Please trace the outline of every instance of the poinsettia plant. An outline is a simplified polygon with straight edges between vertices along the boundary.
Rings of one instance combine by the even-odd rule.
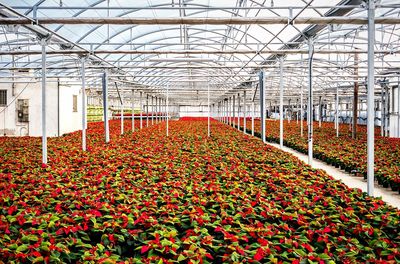
[[[339,167],[348,172],[366,177],[367,169],[367,160],[366,127],[362,125],[358,125],[358,133],[356,139],[352,139],[348,124],[340,124],[340,136],[336,138],[336,131],[332,122],[323,122],[320,128],[318,122],[315,122],[313,139],[314,153],[315,158],[322,160],[334,166]],[[390,187],[394,191],[400,191],[400,166],[397,159],[400,155],[400,139],[383,137],[379,136],[380,132],[378,127],[375,130],[376,137],[375,144],[375,172],[378,183],[384,187]],[[305,132],[302,138],[300,131],[300,124],[295,121],[290,122],[284,121],[284,144],[287,146],[304,153],[308,153],[306,126],[304,126]],[[266,134],[267,140],[274,142],[279,142],[279,121],[275,120],[268,120],[266,123]],[[259,120],[255,120],[255,135],[260,137],[261,124]],[[251,128],[247,128],[248,132],[251,133]]]
[[[1,138],[0,187],[0,259],[7,263],[50,263],[54,262],[73,263],[93,262],[98,263],[299,263],[394,263],[400,261],[400,212],[378,199],[369,197],[360,191],[348,188],[322,171],[312,169],[294,157],[216,121],[211,121],[212,137],[207,137],[207,120],[187,120],[191,122],[171,121],[169,138],[165,136],[165,122],[140,130],[130,131],[129,121],[125,121],[128,132],[121,136],[119,121],[110,121],[111,143],[104,144],[102,123],[90,123],[88,131],[88,152],[80,151],[80,131],[49,140],[49,162],[47,166],[40,166],[40,138]]]

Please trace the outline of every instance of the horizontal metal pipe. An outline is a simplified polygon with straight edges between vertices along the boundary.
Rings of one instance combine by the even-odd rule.
[[[205,18],[195,17],[183,17],[179,18],[171,17],[153,17],[149,18],[131,17],[106,17],[102,18],[96,17],[69,17],[67,18],[38,18],[35,23],[41,25],[56,24],[63,25],[72,24],[77,25],[81,24],[102,25],[106,24],[113,25],[245,25],[256,24],[261,25],[284,24],[316,24],[320,25],[337,24],[341,24],[364,25],[368,23],[368,19],[365,17],[299,17],[293,20],[288,17],[233,17],[225,18],[209,17]],[[0,20],[0,25],[32,25],[33,23],[31,19],[23,17],[17,18],[6,18],[2,17]],[[379,17],[375,19],[375,24],[390,24],[388,25],[400,24],[400,18],[392,17]]]
[[[251,74],[235,75],[226,75],[222,74],[218,75],[164,75],[161,74],[157,75],[152,74],[150,75],[143,74],[139,75],[133,75],[130,77],[145,78],[183,78],[181,77],[188,78],[200,78],[211,77],[215,78],[222,77],[252,77],[257,78],[256,74],[250,75]],[[343,78],[353,78],[364,79],[368,76],[359,74],[357,75],[343,75],[337,74],[339,75],[323,74],[316,74],[315,77],[319,77],[334,78],[338,77]],[[50,75],[46,77],[48,78],[81,78],[81,75],[68,75],[62,74],[64,75]],[[13,75],[1,76],[0,74],[0,78],[26,78],[24,79],[32,78],[39,79],[42,77],[38,76],[37,77],[18,75]],[[396,72],[391,74],[381,74],[379,75],[375,74],[375,76],[380,77],[400,76]],[[296,77],[303,78],[303,76],[300,72],[298,75],[294,74],[285,74],[285,77]],[[101,74],[97,75],[85,75],[86,78],[101,78]],[[109,77],[126,77],[126,75],[109,75]],[[268,78],[274,77],[281,77],[277,74],[272,75],[268,75],[267,79]]]
[[[309,51],[301,49],[290,49],[286,50],[265,50],[261,51],[255,50],[97,50],[90,52],[91,55],[100,54],[139,54],[143,55],[150,54],[196,54],[265,54],[305,54]],[[320,49],[316,49],[315,52],[317,54],[366,54],[369,52],[366,50],[355,49],[351,50],[340,50]],[[41,54],[41,50],[13,50],[9,51],[0,51],[0,55],[37,55]],[[48,53],[50,55],[67,55],[78,54],[76,55],[88,54],[90,53],[85,50],[49,50]],[[374,53],[379,54],[396,54],[400,53],[400,50],[378,50]]]
[[[81,42],[79,44],[83,46],[97,46],[99,45],[112,46],[164,46],[185,45],[180,42],[165,42],[165,40],[160,40],[156,41],[147,43],[129,42]],[[188,42],[187,45],[191,45],[200,46],[198,45],[207,46],[219,46],[223,45],[228,46],[242,45],[253,46],[258,45],[262,45],[262,43],[254,42],[246,42],[224,43],[224,44],[216,42],[205,42],[197,41],[195,42]],[[352,42],[334,41],[331,42],[327,41],[315,41],[316,45],[320,44],[321,45],[366,45],[367,41]],[[7,43],[3,43],[4,45],[13,46],[36,46],[39,44],[36,42],[9,42]],[[287,45],[293,45],[302,44],[302,42],[272,42],[268,45],[280,45],[278,46]]]
[[[218,66],[212,65],[196,66],[190,65],[192,66],[161,66],[157,65],[151,66],[126,65],[124,66],[118,66],[118,68],[125,69],[123,68],[144,69],[202,69],[206,68],[213,69],[232,69],[241,68],[241,66]],[[312,68],[317,69],[352,69],[356,68],[361,69],[367,69],[367,66],[337,66],[331,65],[333,66],[316,66]],[[19,70],[23,71],[26,70],[40,70],[40,67],[1,67],[0,71]],[[80,68],[77,66],[53,66],[55,67],[50,66],[45,69],[52,70],[64,70],[71,69],[71,70]],[[250,69],[256,68],[260,68],[277,69],[279,66],[267,65],[256,65],[252,66],[249,66]],[[112,66],[98,66],[88,65],[85,69],[99,69],[112,68]],[[305,69],[305,66],[285,66],[284,69]],[[388,69],[388,67],[382,66],[376,66],[375,69]],[[129,71],[133,74],[136,71]],[[142,72],[142,70],[136,70]]]
[[[37,6],[37,10],[121,10],[125,11],[130,10],[226,10],[224,9],[233,10],[259,10],[294,9],[303,9],[305,6],[247,6],[249,7],[241,6],[185,6],[187,5],[181,6],[178,5],[174,6],[138,6],[134,7],[130,6],[109,6],[111,7],[103,6],[84,6],[86,7],[78,6]],[[333,8],[337,9],[364,8],[359,5],[320,5],[318,6],[312,6],[312,8],[317,9],[328,9]],[[12,6],[13,9],[31,9],[33,6]],[[377,7],[394,7],[397,5],[386,5],[378,5]]]

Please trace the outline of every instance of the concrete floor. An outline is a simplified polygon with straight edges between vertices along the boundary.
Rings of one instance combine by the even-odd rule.
[[[347,173],[324,162],[314,159],[313,162],[313,168],[321,169],[325,171],[334,178],[340,180],[350,188],[358,188],[365,192],[367,191],[367,184],[363,177],[357,177],[353,175]],[[399,209],[400,209],[400,196],[398,192],[394,192],[387,188],[383,188],[375,182],[374,195],[376,197],[381,197],[383,201]],[[308,156],[302,153],[296,151],[287,147],[283,147],[283,151],[290,153],[298,158],[303,162],[308,163]],[[271,143],[267,143],[277,148],[280,148],[279,144]]]

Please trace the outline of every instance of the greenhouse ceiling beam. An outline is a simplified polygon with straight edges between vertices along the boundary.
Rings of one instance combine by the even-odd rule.
[[[191,77],[195,78],[216,77],[230,77],[235,75],[229,74],[231,75],[226,74],[212,75],[189,75],[156,75],[152,76],[144,75],[134,75],[131,77],[137,77],[160,78],[186,78]],[[352,78],[365,79],[369,76],[365,75],[350,75],[332,74],[328,74],[323,73],[319,74],[315,74],[314,76],[317,77],[336,78],[334,77],[347,78]],[[9,75],[5,76],[0,76],[0,79],[15,78],[15,79],[20,78],[24,79],[31,78],[40,79],[39,75],[36,77],[28,76]],[[375,74],[375,78],[399,76],[397,72],[389,74]],[[67,78],[65,75],[48,75],[47,78]],[[301,78],[304,77],[300,74],[285,74],[285,77],[296,77]],[[257,77],[256,75],[246,74],[241,75],[236,75],[238,77],[252,77],[256,79]],[[87,73],[86,78],[96,78],[101,79],[101,74],[95,75],[88,75]],[[277,73],[268,75],[268,78],[276,78],[281,76]],[[77,78],[81,78],[81,75],[68,75],[68,78]],[[114,75],[110,74],[109,77],[125,77],[125,75]],[[339,83],[342,80],[338,80]],[[331,81],[330,79],[326,81]],[[252,81],[251,79],[248,81]]]
[[[225,18],[207,17],[203,18],[185,17],[178,18],[164,17],[155,18],[153,17],[144,18],[134,17],[106,17],[102,18],[96,17],[81,17],[59,18],[38,18],[33,21],[29,18],[23,17],[13,18],[15,17],[0,17],[0,25],[50,25],[55,24],[68,25],[79,25],[83,24],[90,25],[167,25],[251,25],[275,25],[277,24],[286,25],[290,22],[292,24],[326,25],[334,24],[341,25],[364,25],[368,24],[368,18],[364,17],[335,17],[300,17],[293,19],[289,17],[230,17]],[[375,24],[387,24],[389,25],[400,24],[400,18],[394,17],[380,17],[375,19]]]
[[[118,68],[125,69],[123,68],[132,69],[142,68],[147,69],[157,68],[164,69],[202,69],[206,68],[213,69],[221,69],[221,66],[206,66],[208,65],[200,66],[141,66],[139,67],[135,65],[127,65],[125,66],[118,66]],[[348,65],[350,66],[314,66],[313,69],[352,69],[356,68],[361,69],[367,69],[367,66],[357,66],[359,67]],[[0,68],[0,71],[21,70],[21,71],[28,70],[39,70],[42,68],[38,66],[36,67],[4,67]],[[47,67],[48,70],[68,70],[79,69],[79,66],[57,66],[51,67]],[[259,68],[278,69],[278,66],[257,65],[255,66],[250,66],[247,68]],[[114,68],[114,66],[89,66],[84,67],[87,69],[101,69]],[[285,66],[284,69],[306,69],[306,66]],[[234,69],[238,69],[242,67],[238,66],[224,66],[223,68]],[[375,69],[387,69],[391,67],[385,66],[375,66]],[[133,74],[135,72],[129,71]],[[396,70],[400,71],[400,69]]]
[[[0,3],[0,14],[1,18],[8,18],[12,15],[16,15],[21,19],[27,20],[32,22],[22,26],[31,32],[37,35],[42,38],[47,37],[49,42],[56,40],[58,46],[65,45],[69,45],[73,47],[76,47],[89,52],[88,57],[87,58],[106,65],[113,66],[110,70],[120,70],[112,64],[108,62],[102,58],[90,53],[90,52],[83,47],[76,43],[67,39],[56,32],[42,25],[39,25],[36,23],[37,21],[29,17],[2,3]],[[12,13],[12,14],[4,12],[3,10],[6,10]],[[124,72],[128,75],[129,75],[129,72]]]
[[[173,42],[167,43],[157,43],[148,42],[150,43],[135,42],[130,43],[120,42],[105,43],[101,42],[80,42],[79,44],[83,46],[99,46],[103,45],[108,46],[158,46],[162,45],[167,46],[175,46],[182,45],[182,43],[177,43]],[[336,42],[320,41],[316,41],[316,45],[327,45],[331,44],[340,45],[351,45],[349,44],[358,45],[366,45],[368,41],[362,42],[344,42],[342,41]],[[18,46],[37,46],[37,43],[29,42],[2,42],[1,45]],[[207,46],[220,46],[222,43],[214,42],[208,42],[204,43],[198,42],[189,42],[188,45]],[[237,42],[239,43],[226,43],[227,46],[241,45],[245,45],[252,46],[259,45],[262,43],[252,42],[243,43]],[[273,42],[269,45],[292,45],[303,44],[303,42]]]
[[[139,6],[135,7],[129,6],[109,6],[111,7],[103,6],[84,7],[80,6],[37,6],[36,10],[101,10],[119,10],[123,11],[132,10],[233,10],[291,10],[302,9],[302,6],[240,6],[242,7],[234,6],[217,6],[181,6],[177,7],[169,6]],[[323,9],[336,8],[340,9],[357,8],[363,8],[362,6],[358,5],[349,6],[345,5],[319,5],[317,6],[312,6],[312,8],[317,9]],[[379,8],[396,8],[400,7],[400,5],[392,4],[381,4],[376,6]],[[12,8],[17,9],[22,9],[24,10],[33,8],[31,6],[12,6]]]
[[[154,54],[163,55],[167,54],[180,55],[187,55],[214,54],[286,54],[307,54],[309,51],[302,49],[290,49],[286,50],[265,50],[261,51],[255,50],[98,50],[89,52],[85,50],[49,50],[47,53],[50,55],[71,55],[75,54],[80,55],[84,55],[88,54],[92,55],[97,54],[140,54],[144,55],[149,54]],[[320,49],[316,49],[314,54],[368,54],[368,50],[353,49],[355,50],[340,50]],[[0,55],[38,55],[42,52],[38,50],[12,50],[10,51],[0,51]],[[378,50],[374,53],[379,54],[396,54],[400,53],[400,50]],[[187,61],[190,62],[190,57]],[[196,62],[195,58],[193,62]],[[117,66],[114,67],[118,68]]]

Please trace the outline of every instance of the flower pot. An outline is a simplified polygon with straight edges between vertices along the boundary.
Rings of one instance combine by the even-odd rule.
[[[390,184],[391,190],[395,192],[399,190],[399,184],[397,182],[391,181]]]

